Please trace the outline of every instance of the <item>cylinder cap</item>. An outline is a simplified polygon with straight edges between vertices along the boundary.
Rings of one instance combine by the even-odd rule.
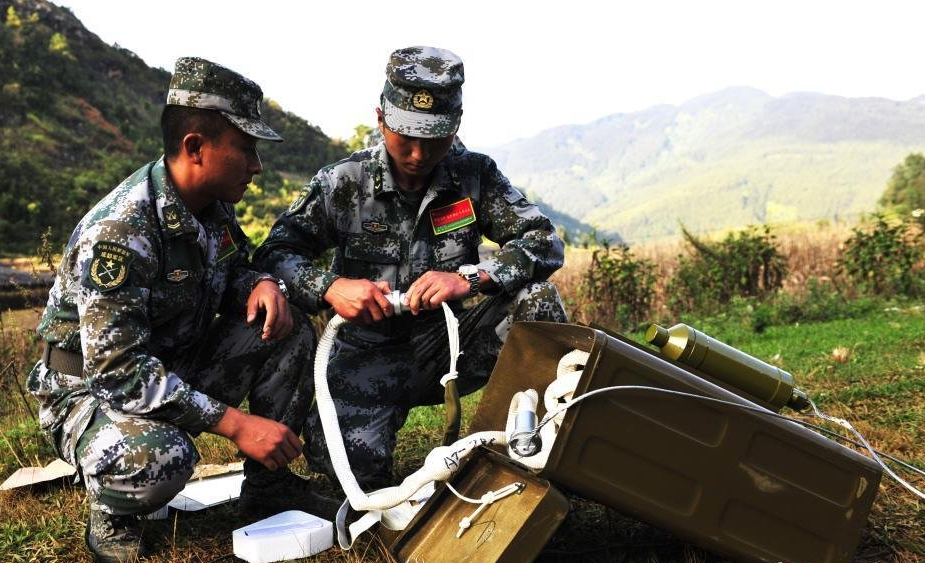
[[[645,335],[647,342],[656,346],[662,347],[669,342],[669,332],[667,329],[656,324],[651,324],[648,328]]]

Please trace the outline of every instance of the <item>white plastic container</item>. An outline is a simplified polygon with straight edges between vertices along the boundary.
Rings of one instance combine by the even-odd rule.
[[[301,511],[286,511],[233,531],[233,554],[249,563],[268,563],[312,556],[333,546],[334,539],[332,522]]]

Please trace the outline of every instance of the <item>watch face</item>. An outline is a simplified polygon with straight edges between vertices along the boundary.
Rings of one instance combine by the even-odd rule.
[[[478,268],[473,265],[466,264],[459,267],[458,272],[459,273],[465,276],[473,275],[478,273]]]

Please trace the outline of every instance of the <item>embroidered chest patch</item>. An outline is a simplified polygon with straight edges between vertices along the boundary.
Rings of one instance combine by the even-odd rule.
[[[126,247],[112,242],[97,242],[94,246],[89,272],[89,278],[93,286],[103,292],[109,291],[117,288],[124,284],[127,279],[129,266],[134,258],[134,253]]]
[[[163,214],[168,233],[172,234],[181,230],[182,225],[179,211],[176,205],[172,204],[163,207]]]
[[[470,198],[465,199],[449,205],[431,210],[429,213],[434,235],[444,234],[471,224],[475,222],[476,218],[473,206]]]
[[[221,262],[236,252],[238,248],[231,234],[229,226],[227,224],[223,226],[222,237],[217,255],[217,262]]]

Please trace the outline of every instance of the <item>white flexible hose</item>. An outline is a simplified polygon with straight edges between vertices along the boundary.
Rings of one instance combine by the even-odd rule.
[[[358,511],[381,510],[396,506],[408,499],[423,486],[432,481],[448,479],[467,455],[479,445],[506,444],[506,437],[503,432],[480,432],[461,439],[449,446],[437,447],[428,454],[422,467],[404,479],[401,485],[380,490],[367,495],[358,484],[349,463],[333,399],[327,381],[327,370],[329,358],[338,331],[345,320],[336,314],[328,324],[318,346],[315,361],[315,387],[316,401],[329,454],[335,473],[353,509]]]

